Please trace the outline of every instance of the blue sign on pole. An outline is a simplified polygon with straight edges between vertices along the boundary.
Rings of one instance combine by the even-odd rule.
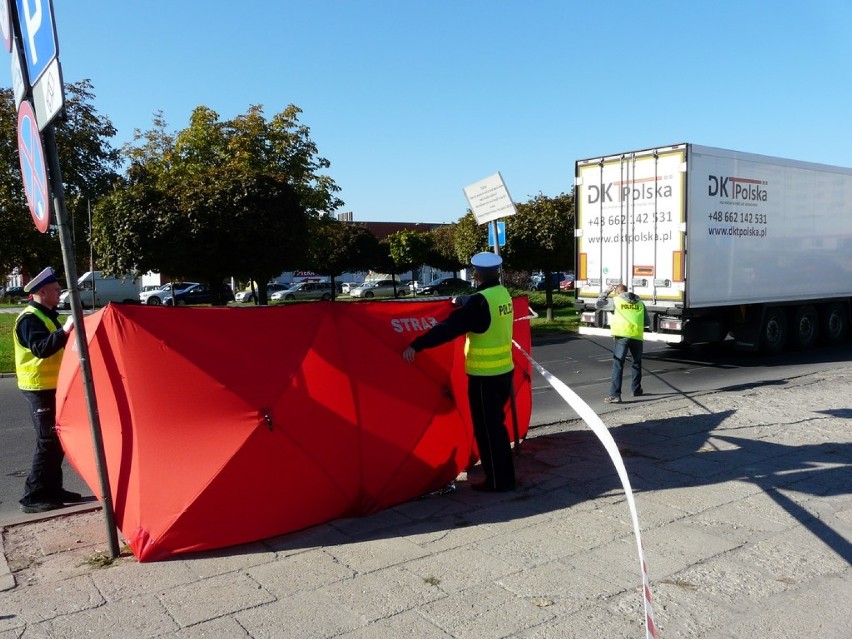
[[[497,238],[499,242],[499,246],[505,246],[506,242],[505,233],[505,221],[496,221],[497,231]],[[488,224],[488,242],[489,246],[495,246],[493,224]]]
[[[35,85],[50,63],[58,56],[58,45],[51,0],[17,0],[18,15],[22,39],[22,44],[27,64],[27,68],[30,85]]]
[[[21,103],[18,113],[18,145],[21,171],[28,205],[37,229],[43,233],[47,231],[49,227],[51,214],[49,191],[44,152],[36,117],[30,102],[25,100]]]

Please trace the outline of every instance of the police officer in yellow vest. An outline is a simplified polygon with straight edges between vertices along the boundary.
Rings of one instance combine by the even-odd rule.
[[[64,349],[73,323],[71,317],[61,326],[56,309],[61,292],[61,287],[52,268],[48,267],[25,285],[24,291],[30,294],[30,302],[17,318],[13,332],[14,352],[18,385],[29,402],[37,440],[31,471],[26,481],[24,495],[20,500],[21,508],[25,513],[39,513],[62,507],[64,503],[80,502],[82,495],[63,489],[61,468],[64,454],[55,430],[57,378]]]
[[[611,333],[614,339],[612,375],[609,395],[603,400],[607,403],[621,403],[622,376],[624,363],[629,350],[632,361],[632,394],[637,397],[644,394],[642,387],[642,359],[645,318],[645,305],[638,296],[628,291],[624,284],[618,284],[601,293],[596,305],[599,310],[611,311],[610,318]],[[610,293],[614,293],[614,297],[610,298]]]
[[[511,395],[514,366],[512,356],[513,309],[511,296],[506,288],[500,284],[500,268],[503,260],[495,253],[484,252],[474,255],[471,261],[477,286],[476,294],[455,298],[453,303],[459,306],[447,318],[413,341],[403,353],[403,359],[412,364],[418,351],[440,345],[466,334],[465,359],[469,385],[468,396],[476,442],[485,476],[485,481],[470,484],[472,489],[480,491],[510,491],[515,489],[515,474],[510,442],[505,423],[505,411]]]

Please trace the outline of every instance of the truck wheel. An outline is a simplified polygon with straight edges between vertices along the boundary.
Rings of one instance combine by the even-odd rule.
[[[792,341],[795,348],[801,350],[805,350],[811,348],[816,343],[819,329],[818,320],[818,315],[813,305],[805,305],[797,308],[795,313],[791,336]]]
[[[820,334],[827,343],[832,344],[836,344],[842,341],[846,336],[848,328],[848,322],[846,310],[842,304],[832,303],[827,306],[823,314],[820,330]]]
[[[160,298],[156,296],[151,296],[153,297],[149,297],[147,301],[147,305],[149,305],[158,306],[162,304]]]
[[[787,328],[788,324],[786,314],[783,308],[778,307],[770,308],[765,311],[760,340],[760,351],[765,354],[770,355],[776,355],[783,351],[785,345],[787,340]]]

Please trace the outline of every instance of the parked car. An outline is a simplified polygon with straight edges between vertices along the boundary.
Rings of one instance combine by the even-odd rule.
[[[162,299],[164,305],[180,305],[209,304],[214,301],[214,291],[207,283],[199,283],[174,293],[174,300],[171,295],[167,295]],[[234,296],[232,291],[229,286],[221,284],[221,294],[222,298],[226,303],[234,300]]]
[[[560,290],[565,292],[569,292],[574,290],[575,277],[573,273],[566,273],[565,278],[559,285]]]
[[[428,284],[417,289],[417,295],[448,296],[469,293],[471,293],[472,283],[463,279],[455,277],[445,277],[434,280]]]
[[[350,297],[370,298],[382,296],[398,297],[406,294],[409,292],[406,286],[393,280],[374,280],[376,281],[367,282],[357,287],[350,290]]]
[[[332,296],[332,286],[330,282],[301,282],[281,291],[277,291],[270,296],[270,300],[274,301],[308,299],[313,299],[330,300]]]
[[[529,290],[536,291],[545,291],[547,286],[545,274],[540,273],[532,276],[529,285]],[[552,272],[549,277],[550,289],[553,290],[558,290],[560,287],[560,283],[564,281],[566,277],[566,274],[562,272]]]
[[[343,294],[350,294],[351,290],[362,285],[364,282],[341,282],[340,285],[340,292]]]
[[[161,305],[166,297],[172,295],[172,286],[176,293],[198,284],[195,282],[174,282],[161,285],[157,290],[140,292],[139,297],[140,303],[150,305]]]
[[[28,294],[24,291],[23,287],[17,286],[19,287],[11,287],[6,290],[4,296],[6,298],[13,302],[28,299]]]
[[[249,302],[255,302],[255,292],[250,288],[237,292],[235,296],[235,301],[244,303]],[[268,299],[274,292],[281,291],[288,289],[292,285],[273,282],[267,283],[267,293]]]

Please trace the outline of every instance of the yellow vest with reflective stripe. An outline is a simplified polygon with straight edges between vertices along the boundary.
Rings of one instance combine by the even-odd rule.
[[[625,337],[642,340],[644,335],[644,324],[645,308],[642,301],[631,302],[620,296],[616,296],[614,300],[615,309],[611,319],[611,332],[614,337]]]
[[[484,333],[468,332],[465,346],[466,372],[471,375],[484,376],[496,376],[512,371],[514,367],[512,357],[513,306],[511,296],[504,286],[494,286],[478,292],[487,300],[491,319],[489,327]]]
[[[47,358],[42,359],[35,356],[30,349],[25,348],[20,342],[17,333],[17,325],[24,316],[29,313],[36,315],[45,325],[51,334],[58,328],[47,316],[38,309],[28,305],[21,313],[16,320],[13,330],[13,336],[15,359],[18,387],[23,390],[31,391],[56,389],[59,371],[64,349],[61,349],[56,353]]]

